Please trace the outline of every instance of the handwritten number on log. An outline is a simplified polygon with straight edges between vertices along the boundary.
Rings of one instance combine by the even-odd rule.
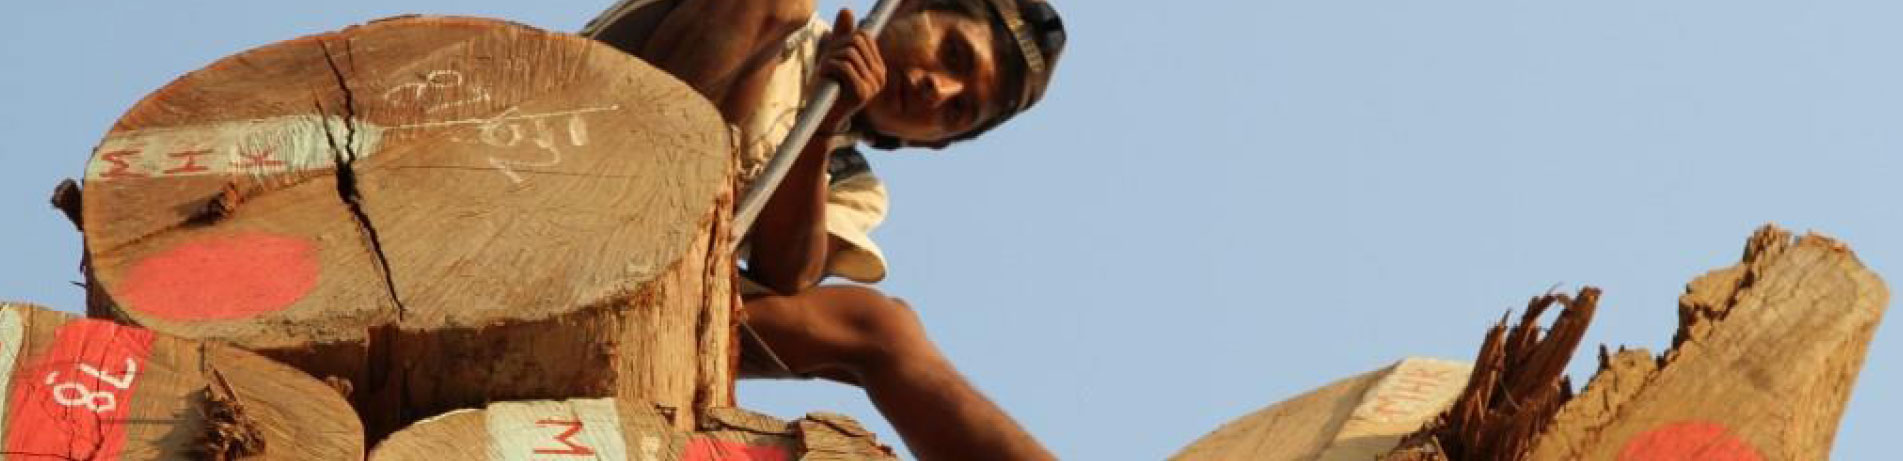
[[[118,398],[117,392],[129,390],[137,376],[137,362],[128,357],[125,361],[125,372],[119,376],[113,376],[89,364],[79,363],[76,368],[83,374],[90,375],[100,382],[118,389],[118,391],[107,390],[95,391],[76,381],[59,382],[59,371],[49,372],[45,379],[45,384],[51,386],[50,393],[55,402],[63,406],[72,407],[82,406],[96,413],[108,412],[117,408]]]

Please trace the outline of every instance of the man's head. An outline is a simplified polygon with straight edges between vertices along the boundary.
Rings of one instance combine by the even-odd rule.
[[[889,148],[907,145],[935,147],[974,137],[1029,107],[1041,97],[1066,38],[1058,15],[1042,0],[911,0],[890,22],[878,40],[887,68],[887,85],[860,113],[875,146]]]

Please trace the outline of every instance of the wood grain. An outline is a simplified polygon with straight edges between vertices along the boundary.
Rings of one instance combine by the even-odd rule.
[[[1709,273],[1693,281],[1680,299],[1681,324],[1672,349],[1656,360],[1643,350],[1626,351],[1609,359],[1579,397],[1565,407],[1531,451],[1531,459],[1653,459],[1676,454],[1718,459],[1827,459],[1843,411],[1866,354],[1868,344],[1888,303],[1887,288],[1844,244],[1815,233],[1794,239],[1789,232],[1766,226],[1751,237],[1741,264]],[[1693,448],[1679,447],[1679,442],[1695,443]]]
[[[247,50],[180,78],[138,103],[114,127],[89,162],[80,212],[89,261],[90,313],[180,336],[229,341],[321,376],[347,381],[374,437],[429,415],[509,399],[624,397],[681,408],[675,426],[692,427],[697,409],[731,404],[732,245],[725,227],[731,203],[732,147],[719,113],[686,85],[624,53],[583,38],[485,19],[411,15]]]
[[[1670,350],[1658,357],[1643,349],[1599,350],[1599,370],[1578,396],[1570,396],[1570,386],[1561,386],[1562,393],[1514,391],[1511,385],[1473,387],[1463,399],[1486,397],[1474,389],[1496,389],[1494,406],[1458,405],[1449,413],[1383,460],[1493,459],[1510,460],[1722,460],[1731,461],[1828,459],[1838,424],[1888,300],[1887,287],[1840,242],[1814,233],[1800,237],[1767,225],[1750,237],[1740,264],[1708,273],[1692,281],[1679,301],[1679,324]],[[1488,368],[1484,383],[1513,376],[1546,376],[1555,367],[1564,367],[1565,357],[1548,355],[1543,358],[1504,361]],[[1494,329],[1481,352],[1484,359],[1511,342]],[[1554,335],[1572,330],[1556,323]]]
[[[1471,366],[1465,363],[1423,358],[1409,358],[1386,368],[1339,381],[1239,418],[1196,441],[1171,458],[1175,460],[1364,460],[1386,452],[1447,407],[1466,381]]]

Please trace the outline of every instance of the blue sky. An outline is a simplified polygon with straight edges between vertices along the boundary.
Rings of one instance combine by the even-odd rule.
[[[901,151],[872,158],[894,195],[891,219],[877,234],[893,263],[885,288],[918,306],[932,334],[976,383],[1069,459],[1158,459],[1236,416],[1325,383],[1414,354],[1469,360],[1488,321],[1552,286],[1598,285],[1607,291],[1586,342],[1663,348],[1675,327],[1675,298],[1692,276],[1735,262],[1748,232],[1765,221],[1825,232],[1847,240],[1879,274],[1903,275],[1903,185],[1903,62],[1895,58],[1903,4],[1884,1],[1367,1],[1149,2],[1074,0],[1058,3],[1071,32],[1070,47],[1044,104],[984,139],[941,152]],[[0,21],[0,107],[0,216],[7,216],[0,296],[78,310],[78,236],[44,201],[59,178],[76,176],[108,125],[136,100],[183,73],[247,48],[395,14],[434,13],[499,17],[557,30],[575,30],[608,1],[406,1],[220,2],[28,2]],[[1837,439],[1837,459],[1877,459],[1890,453],[1888,419],[1903,409],[1903,338],[1881,327]],[[748,383],[741,387],[743,405],[788,417],[823,408],[859,416],[895,443],[896,435],[854,389],[820,383]],[[1593,361],[1585,354],[1572,369],[1582,379]]]

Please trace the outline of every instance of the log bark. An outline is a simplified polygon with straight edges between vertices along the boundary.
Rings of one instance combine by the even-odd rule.
[[[1463,386],[1472,367],[1464,363],[1424,358],[1410,358],[1383,369],[1344,379],[1237,419],[1196,441],[1170,459],[1183,461],[1216,460],[1303,461],[1368,460],[1387,451],[1448,407]]]
[[[1679,301],[1680,322],[1671,349],[1657,357],[1642,349],[1612,351],[1600,348],[1600,369],[1578,396],[1560,399],[1558,408],[1507,419],[1515,424],[1461,425],[1461,404],[1387,459],[1518,459],[1716,460],[1827,459],[1841,416],[1875,330],[1888,303],[1887,288],[1842,243],[1815,234],[1798,237],[1768,225],[1750,237],[1741,264],[1707,273],[1690,283]],[[1541,370],[1564,366],[1564,356],[1508,363],[1497,375],[1545,375]],[[1516,407],[1550,407],[1535,395],[1507,393]],[[1473,448],[1470,440],[1491,440],[1493,449],[1478,456],[1454,447]],[[1462,402],[1472,399],[1480,387],[1470,387]]]
[[[268,459],[272,460],[355,459],[363,455],[363,432],[356,415],[336,390],[301,372],[257,355],[220,344],[186,340],[105,321],[80,318],[27,305],[0,303],[0,396],[0,413],[6,418],[0,432],[7,458],[60,459]]]
[[[732,145],[714,106],[665,73],[594,41],[493,20],[445,17],[402,17],[261,47],[219,61],[173,82],[140,102],[116,123],[87,166],[81,215],[90,270],[90,313],[174,335],[231,342],[326,378],[346,381],[373,437],[427,415],[509,399],[617,397],[679,407],[672,425],[690,428],[699,408],[731,405],[732,245],[725,227],[731,201]]]
[[[791,423],[742,410],[727,408],[710,409],[704,422],[696,431],[680,431],[668,424],[668,408],[616,399],[582,399],[561,401],[498,402],[480,410],[460,410],[418,422],[378,444],[368,459],[379,461],[462,459],[518,460],[541,459],[603,459],[707,461],[738,459],[761,460],[895,460],[889,448],[879,445],[873,436],[849,418],[830,414],[813,414]]]

